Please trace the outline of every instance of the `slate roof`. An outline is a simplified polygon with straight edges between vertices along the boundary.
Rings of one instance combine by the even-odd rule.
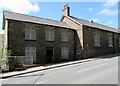
[[[4,18],[7,19],[13,20],[22,21],[28,22],[41,24],[54,26],[68,28],[69,29],[73,29],[73,27],[72,27],[66,23],[65,22],[57,21],[49,19],[42,18],[33,16],[31,16],[23,14],[17,13],[6,11],[4,11],[3,14]]]
[[[82,19],[71,16],[65,16],[77,23],[81,25],[84,25],[97,28],[100,29],[114,32],[118,33],[118,29],[110,27],[104,25],[98,24],[94,22],[89,21]]]

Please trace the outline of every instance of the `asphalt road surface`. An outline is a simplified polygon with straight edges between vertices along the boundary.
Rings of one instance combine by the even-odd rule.
[[[66,66],[60,67],[46,70],[42,71],[35,72],[22,75],[16,76],[10,78],[2,79],[2,84],[118,84],[118,56],[115,57],[111,58],[108,58],[100,59],[96,60],[82,63]]]

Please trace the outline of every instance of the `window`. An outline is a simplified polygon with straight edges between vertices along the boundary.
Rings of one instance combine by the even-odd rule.
[[[68,59],[69,57],[69,51],[68,47],[62,47],[61,50],[62,55],[62,59]]]
[[[48,41],[54,41],[54,30],[52,29],[46,29],[45,32],[45,40]]]
[[[69,37],[68,39],[69,36],[68,33],[69,35],[68,31],[61,31],[61,41],[64,42],[68,42]]]
[[[32,57],[30,56],[36,57],[36,48],[34,47],[25,47],[25,56],[29,56]]]
[[[36,29],[33,27],[26,27],[25,30],[25,39],[28,40],[36,40]]]
[[[119,38],[119,48],[120,46],[120,36]]]
[[[111,33],[108,33],[108,37],[109,47],[113,47],[113,38]]]
[[[98,47],[100,47],[100,33],[98,32],[94,32],[94,45]]]

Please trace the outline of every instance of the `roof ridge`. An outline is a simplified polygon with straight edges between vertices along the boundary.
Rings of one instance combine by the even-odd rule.
[[[93,23],[100,25],[111,28],[115,29],[117,29],[106,25],[100,24],[93,21]],[[83,20],[91,23],[92,25],[92,22],[84,19],[71,16],[68,17],[70,17]]]
[[[48,20],[56,22],[66,23],[64,22],[63,22],[55,20],[45,18],[34,16],[25,14],[13,12],[8,11],[4,11],[2,12],[7,12],[17,14],[27,16],[37,18]]]
[[[106,25],[100,24],[94,22],[90,22],[90,21],[84,19],[78,18],[71,16],[65,16],[68,18],[72,20],[78,24],[87,26],[94,27],[99,29],[106,30],[112,32],[118,33],[118,29],[116,28],[110,27]]]
[[[20,21],[29,22],[41,24],[54,26],[59,27],[65,28],[74,29],[74,28],[67,24],[68,23],[63,22],[50,19],[43,18],[29,15],[18,13],[7,11],[3,11],[3,15],[5,19],[8,19]]]

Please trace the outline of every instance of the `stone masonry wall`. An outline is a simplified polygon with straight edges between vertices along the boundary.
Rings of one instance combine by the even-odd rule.
[[[85,58],[90,57],[100,56],[105,55],[114,54],[118,52],[116,51],[118,47],[117,43],[118,43],[116,39],[118,38],[116,36],[115,38],[115,33],[107,31],[101,30],[97,28],[90,27],[84,26],[83,32],[84,36],[84,44],[83,42],[84,46],[84,56]],[[94,32],[97,31],[100,33],[100,45],[102,46],[98,47],[94,46]],[[108,37],[108,33],[112,33],[113,39],[113,47],[109,47]]]
[[[8,36],[8,46],[9,48],[12,52],[12,56],[24,56],[25,54],[25,47],[36,47],[36,53],[37,57],[36,60],[38,64],[46,63],[46,47],[53,47],[54,49],[54,53],[53,62],[58,62],[62,61],[61,56],[61,47],[68,47],[69,49],[69,59],[67,60],[73,60],[75,55],[74,52],[74,30],[63,28],[56,27],[52,26],[43,25],[30,23],[17,21],[9,21]],[[25,26],[27,25],[34,26],[36,29],[36,39],[38,40],[25,40]],[[50,28],[54,29],[54,37],[55,37],[53,42],[49,42],[45,41],[45,29],[48,29],[46,28]],[[64,42],[66,43],[61,42],[61,31],[63,30],[68,30],[69,32],[69,42]]]
[[[81,26],[69,19],[65,17],[64,17],[62,21],[65,22],[73,27],[74,27],[75,31],[76,29],[75,36],[75,47],[76,59],[81,59],[83,56],[82,57],[83,53],[83,47],[84,49],[83,44],[83,31],[82,26]]]

